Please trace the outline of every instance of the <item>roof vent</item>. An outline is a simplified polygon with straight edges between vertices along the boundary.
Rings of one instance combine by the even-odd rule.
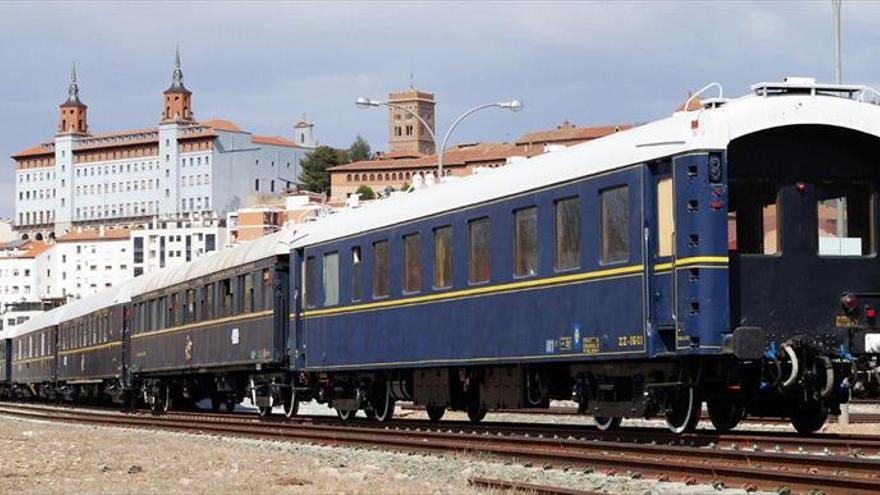
[[[757,95],[766,97],[771,96],[789,94],[807,94],[812,95],[821,94],[831,96],[838,96],[852,98],[855,94],[863,92],[866,86],[860,85],[831,84],[817,83],[815,78],[807,77],[787,77],[781,82],[760,82],[751,86],[751,88]]]

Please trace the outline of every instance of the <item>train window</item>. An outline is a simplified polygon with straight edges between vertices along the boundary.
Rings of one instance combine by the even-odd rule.
[[[305,262],[304,276],[305,280],[304,287],[304,293],[306,308],[314,308],[316,305],[315,280],[316,276],[315,269],[315,256],[308,256]]]
[[[378,241],[373,243],[373,269],[372,292],[373,298],[387,297],[390,293],[390,286],[389,273],[390,269],[389,262],[388,240]]]
[[[273,300],[274,296],[272,284],[272,275],[271,271],[267,268],[262,270],[263,298],[263,310],[271,310],[273,307]]]
[[[184,314],[185,302],[185,296],[184,292],[179,292],[174,295],[173,299],[174,303],[174,325],[177,326],[182,325],[184,322],[183,318]]]
[[[555,259],[554,264],[555,270],[564,270],[578,268],[580,264],[580,201],[578,197],[558,200],[555,205],[556,217]]]
[[[403,236],[404,279],[403,288],[404,292],[409,293],[419,292],[421,289],[421,277],[420,234],[415,233]]]
[[[219,291],[219,295],[222,299],[222,312],[221,317],[225,317],[232,316],[234,311],[233,304],[233,296],[232,279],[223,279],[218,282]]]
[[[779,220],[778,195],[779,187],[776,182],[768,179],[734,179],[730,181],[728,215],[728,249],[744,254],[773,255],[779,253]]]
[[[601,243],[601,262],[606,263],[624,261],[629,258],[629,216],[628,185],[600,191]]]
[[[514,275],[519,277],[534,276],[537,272],[538,249],[537,214],[537,207],[529,207],[514,211]]]
[[[338,252],[324,254],[323,263],[323,278],[324,300],[324,306],[333,306],[339,304],[339,273]]]
[[[360,246],[355,246],[351,248],[352,260],[351,264],[352,276],[351,298],[352,302],[360,301],[363,296],[363,270],[362,255]]]
[[[861,256],[873,254],[874,248],[872,195],[867,184],[853,183],[820,183],[816,189],[817,198],[818,236],[818,254],[822,256]]]
[[[249,313],[253,312],[254,308],[254,286],[253,279],[252,275],[256,274],[247,274],[242,277],[244,282],[244,313]]]
[[[215,315],[214,300],[215,283],[208,283],[203,289],[205,300],[203,307],[203,311],[204,319],[209,320],[214,319]]]
[[[673,237],[675,229],[673,189],[673,181],[671,177],[661,179],[657,183],[656,189],[657,203],[657,216],[658,256],[661,257],[673,256]]]
[[[490,278],[490,226],[488,217],[479,219],[468,221],[469,233],[469,283],[473,284],[487,282]]]
[[[196,298],[195,289],[187,289],[186,294],[186,318],[187,322],[192,322],[196,320],[195,308],[196,304]]]
[[[442,289],[452,287],[453,271],[453,255],[452,236],[453,232],[451,226],[445,226],[434,229],[433,289]]]

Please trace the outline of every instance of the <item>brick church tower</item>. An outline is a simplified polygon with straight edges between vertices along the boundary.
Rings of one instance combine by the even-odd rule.
[[[177,50],[171,86],[163,93],[164,97],[164,108],[162,122],[191,122],[193,118],[191,107],[191,99],[192,93],[186,89],[183,83],[183,76],[181,68],[179,50]]]
[[[80,101],[79,96],[79,92],[76,75],[75,63],[72,67],[67,100],[60,105],[59,125],[57,132],[58,135],[86,135],[88,132],[87,117],[87,106]]]
[[[390,153],[397,155],[416,156],[433,154],[436,150],[429,131],[416,119],[412,115],[393,106],[389,106],[389,139]],[[435,103],[434,94],[414,89],[389,94],[388,103],[403,107],[417,114],[434,130],[435,116],[434,117]]]

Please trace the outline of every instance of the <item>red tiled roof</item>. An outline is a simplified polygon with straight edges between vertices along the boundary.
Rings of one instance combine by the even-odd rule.
[[[630,124],[613,125],[586,127],[578,127],[565,123],[555,129],[536,131],[524,134],[515,142],[520,145],[531,144],[573,144],[573,142],[582,142],[592,140],[634,127]]]
[[[211,120],[201,121],[200,124],[210,127],[216,130],[226,131],[233,132],[242,132],[242,129],[238,125],[231,121],[222,119],[209,119]]]
[[[444,152],[444,166],[457,166],[504,161],[509,157],[518,156],[530,157],[542,153],[543,149],[532,148],[506,143],[482,143],[473,145],[462,145],[448,149]],[[396,160],[386,159],[368,160],[337,166],[330,169],[332,171],[388,170],[392,169],[433,167],[437,165],[437,155],[429,155],[414,159],[400,159]]]
[[[153,143],[158,142],[158,128],[140,128],[89,134],[78,141],[74,151],[89,150],[108,147],[120,147]],[[215,130],[238,132],[243,132],[235,123],[228,120],[218,119],[213,119],[202,122],[195,122],[191,128],[184,128],[185,132],[180,135],[180,140],[196,138],[213,137]],[[14,159],[34,156],[54,154],[54,142],[46,142],[26,149],[11,155]],[[113,138],[131,138],[129,139],[112,141]]]
[[[51,145],[51,143],[41,143],[43,144],[36,145],[15,153],[11,155],[12,159],[44,155],[54,155],[54,146]]]
[[[281,137],[275,136],[252,135],[251,139],[253,143],[258,144],[263,144],[288,147],[298,148],[302,147],[293,141]]]
[[[33,240],[26,244],[27,251],[20,256],[22,258],[34,258],[49,248],[48,244],[42,241]]]
[[[418,158],[424,155],[413,151],[398,150],[385,153],[383,153],[376,158],[381,159],[390,159],[413,158]]]
[[[91,241],[121,240],[130,238],[130,233],[129,229],[123,228],[118,229],[106,229],[103,236],[101,234],[99,230],[92,229],[79,232],[73,232],[65,234],[57,238],[57,242]]]

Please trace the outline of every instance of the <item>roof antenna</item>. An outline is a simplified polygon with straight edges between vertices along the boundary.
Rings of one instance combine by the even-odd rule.
[[[410,78],[410,89],[414,89],[414,74],[412,70],[411,69],[409,80]]]

